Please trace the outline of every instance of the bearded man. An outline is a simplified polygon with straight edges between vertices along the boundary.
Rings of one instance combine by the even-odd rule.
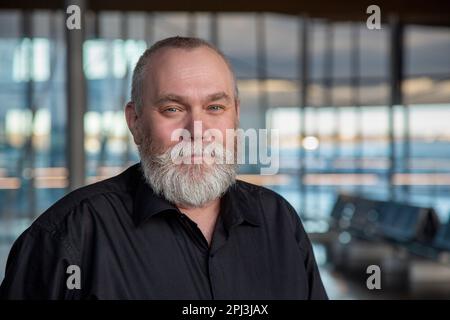
[[[308,237],[297,214],[290,204],[275,192],[236,179],[236,161],[222,161],[236,154],[236,145],[217,138],[211,131],[227,136],[225,132],[236,128],[239,122],[239,101],[236,80],[229,62],[217,48],[205,41],[197,38],[173,37],[158,41],[140,57],[133,74],[131,100],[125,107],[126,120],[139,151],[141,161],[115,177],[75,190],[57,202],[36,220],[15,242],[8,258],[5,277],[0,288],[0,297],[10,299],[327,299]],[[184,133],[177,138],[173,134],[178,130]]]

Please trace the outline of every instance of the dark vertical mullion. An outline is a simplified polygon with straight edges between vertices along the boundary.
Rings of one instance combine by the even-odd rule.
[[[351,39],[351,43],[352,48],[351,53],[351,77],[352,99],[352,104],[355,109],[356,115],[355,130],[356,128],[354,151],[353,149],[354,165],[354,169],[355,173],[361,173],[362,149],[362,112],[360,102],[360,32],[360,28],[358,23],[353,23],[351,31],[352,32]],[[363,192],[362,186],[354,186],[357,193]]]
[[[84,32],[85,26],[83,14],[81,14],[81,29],[69,30],[65,27],[66,35],[67,61],[66,81],[67,89],[67,153],[69,177],[69,182],[68,189],[72,190],[85,184],[86,168],[86,161],[84,145],[84,117],[86,109],[86,81],[83,68],[83,54]],[[79,6],[82,13],[85,13],[85,0],[72,0],[66,2],[66,6],[74,4]]]
[[[58,35],[57,31],[60,27],[58,24],[57,17],[58,11],[51,11],[49,20],[50,28],[49,40],[50,44],[50,74],[48,86],[48,90],[50,105],[49,107],[51,111],[50,124],[50,137],[49,166],[52,167],[57,166],[57,158],[54,156],[58,154],[56,151],[58,147],[59,142],[59,136],[56,125],[57,123],[56,119],[58,111],[58,103],[56,97],[56,92],[58,92],[57,85],[56,87],[57,82],[56,78],[57,64],[59,63],[58,54],[58,48],[57,43]]]
[[[149,47],[153,44],[154,40],[154,16],[153,12],[149,12],[151,13],[147,13],[145,17],[145,39],[147,46],[148,47]]]
[[[214,45],[219,48],[220,47],[219,31],[218,14],[215,12],[211,12],[210,17],[210,42]]]
[[[341,155],[341,150],[340,131],[341,131],[340,124],[340,115],[341,115],[339,106],[334,106],[333,109],[334,109],[334,113],[335,121],[333,138],[334,146],[334,155],[333,157],[335,161],[338,160]],[[333,166],[333,170],[336,171],[336,170]]]
[[[34,126],[36,110],[34,90],[35,92],[34,73],[34,54],[33,23],[33,11],[27,10],[22,13],[22,31],[24,38],[30,39],[26,48],[27,70],[27,80],[25,88],[25,104],[31,115],[31,122],[30,131],[25,143],[23,156],[20,167],[22,176],[27,180],[28,217],[31,219],[35,218],[36,210],[35,172],[35,165],[36,157],[33,143],[34,141]]]
[[[192,37],[196,37],[197,35],[197,22],[196,13],[194,12],[189,12],[187,24],[187,32],[188,36]]]
[[[306,113],[305,111],[308,99],[308,94],[309,70],[308,66],[309,62],[308,46],[309,18],[303,15],[299,19],[299,27],[298,31],[299,35],[299,51],[300,56],[298,60],[298,71],[300,83],[299,98],[300,117],[299,148],[299,178],[300,200],[300,215],[305,215],[307,206],[306,199],[306,188],[304,183],[304,179],[306,167],[305,162],[305,151],[302,144],[304,138],[306,134],[305,125],[306,124],[305,117]]]
[[[330,22],[327,22],[325,32],[325,48],[324,63],[323,74],[325,95],[324,96],[324,105],[328,110],[333,104],[332,88],[333,84],[333,50],[334,49],[333,42],[334,35],[333,30],[334,25]],[[320,207],[321,210],[324,207]],[[322,201],[319,202],[322,203]]]
[[[106,150],[108,141],[108,137],[106,134],[106,130],[102,130],[100,134],[100,150],[98,155],[98,159],[96,169],[96,175],[98,176],[102,175],[100,168],[105,166],[106,156],[107,151]],[[100,19],[102,19],[103,14],[99,12],[97,15],[99,29],[97,30],[99,38],[103,38],[104,43],[110,46],[107,55],[107,59],[108,71],[112,69],[112,62],[111,56],[113,51],[111,45],[112,47],[112,41],[108,40],[101,27]],[[102,94],[104,91],[115,93],[117,92],[114,81],[111,81],[111,79],[108,73],[104,80],[102,80],[101,87],[105,87],[107,90],[102,90]],[[103,105],[99,111],[103,118],[105,111]],[[105,95],[101,94],[102,101],[105,97]],[[110,95],[106,95],[107,99],[110,99]]]
[[[265,18],[262,13],[258,13],[256,20],[256,29],[257,63],[256,69],[257,73],[258,83],[258,94],[260,118],[259,121],[261,129],[266,127],[266,114],[268,106],[267,85],[267,61],[266,52],[267,54],[266,41]]]
[[[93,34],[95,39],[99,39],[100,37],[100,13],[97,11],[91,11],[92,18],[94,21],[93,28],[94,26]]]
[[[118,110],[122,110],[127,102],[128,93],[129,77],[131,71],[130,66],[126,52],[126,42],[130,36],[129,27],[129,17],[130,13],[124,13],[121,17],[121,22],[120,33],[123,44],[122,51],[123,49],[123,55],[125,58],[126,65],[125,66],[125,73],[121,81],[121,95],[119,103]],[[132,139],[130,139],[128,133],[125,138],[125,150],[122,159],[122,166],[127,167],[130,161],[130,156]]]
[[[410,173],[411,149],[410,118],[410,106],[405,103],[403,107],[404,128],[403,139],[403,173],[408,174]],[[409,201],[410,189],[410,184],[404,184],[402,188],[403,196]]]
[[[390,24],[390,92],[388,110],[389,120],[388,124],[389,152],[389,167],[388,171],[389,191],[389,195],[390,199],[395,200],[396,196],[395,188],[393,182],[396,166],[396,153],[394,124],[394,106],[403,104],[403,100],[401,87],[403,78],[403,33],[403,25],[397,16],[391,16],[389,20]]]
[[[333,106],[335,121],[334,119],[333,146],[333,156],[334,162],[333,160],[332,168],[333,172],[336,172],[336,168],[335,165],[334,165],[341,155],[341,151],[340,134],[341,129],[340,124],[340,107],[338,106]],[[330,77],[334,79],[334,64],[333,64],[330,69]],[[332,38],[333,42],[334,44],[334,38],[333,40]],[[334,56],[334,51],[333,54]]]

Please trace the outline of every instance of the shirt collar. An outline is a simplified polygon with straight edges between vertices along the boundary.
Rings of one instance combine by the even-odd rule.
[[[239,187],[239,181],[229,187],[222,197],[220,207],[222,218],[227,231],[233,226],[245,222],[255,226],[260,226],[260,219],[257,213],[260,209],[259,203],[253,203],[256,201],[249,197],[248,191]],[[136,225],[139,225],[158,213],[167,212],[176,212],[180,213],[180,211],[176,206],[160,196],[156,194],[145,180],[142,172],[140,164],[136,166],[136,186],[134,200],[134,209],[133,214]]]
[[[228,230],[235,225],[245,222],[255,226],[260,226],[260,219],[258,213],[260,209],[259,203],[255,203],[255,200],[250,197],[247,190],[240,187],[240,181],[237,181],[236,183],[229,187],[227,191],[221,199],[221,212],[225,227]]]
[[[134,198],[134,203],[133,216],[136,225],[139,225],[156,214],[168,211],[179,212],[177,207],[155,193],[145,180],[142,171],[140,164],[136,166],[136,173],[135,180],[136,186]]]

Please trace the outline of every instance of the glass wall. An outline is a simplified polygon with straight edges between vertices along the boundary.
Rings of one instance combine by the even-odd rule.
[[[242,178],[276,190],[289,200],[302,216],[308,232],[325,232],[328,228],[328,216],[338,192],[355,192],[382,199],[394,196],[400,200],[434,207],[443,221],[447,219],[450,207],[450,134],[450,28],[405,26],[404,65],[405,79],[403,83],[404,105],[389,107],[389,27],[385,26],[380,30],[369,30],[362,24],[346,22],[336,23],[313,19],[309,20],[305,51],[302,47],[303,19],[291,15],[244,13],[143,13],[101,12],[87,15],[84,49],[84,70],[87,81],[87,110],[84,123],[87,178],[88,184],[114,175],[139,159],[124,119],[123,108],[129,98],[131,74],[139,55],[156,40],[175,35],[197,35],[217,44],[230,59],[237,74],[241,101],[241,128],[271,128],[280,130],[280,170],[276,176],[257,176],[254,166],[241,167]],[[34,11],[30,14],[18,11],[0,11],[0,273],[4,270],[5,259],[13,240],[42,212],[67,192],[65,57],[64,12]],[[307,92],[302,92],[302,50],[307,52]],[[301,109],[302,94],[306,94],[306,105]],[[388,173],[395,168],[391,179]]]

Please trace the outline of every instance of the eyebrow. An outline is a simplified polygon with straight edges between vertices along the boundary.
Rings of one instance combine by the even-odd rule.
[[[175,94],[170,93],[164,95],[160,97],[155,101],[155,105],[161,105],[170,102],[176,102],[178,103],[187,105],[188,101],[187,97],[182,96]],[[231,98],[228,94],[223,91],[222,91],[207,95],[205,99],[204,98],[204,103],[207,102],[212,102],[221,100],[225,100],[227,103],[231,103],[232,99]]]
[[[183,97],[175,94],[169,94],[166,94],[160,97],[155,101],[155,105],[161,105],[170,102],[175,102],[179,103],[184,104],[185,100]]]
[[[222,92],[219,92],[208,95],[206,101],[211,102],[215,101],[224,100],[228,103],[231,103],[232,101],[231,97],[226,93],[224,91],[220,91]]]

